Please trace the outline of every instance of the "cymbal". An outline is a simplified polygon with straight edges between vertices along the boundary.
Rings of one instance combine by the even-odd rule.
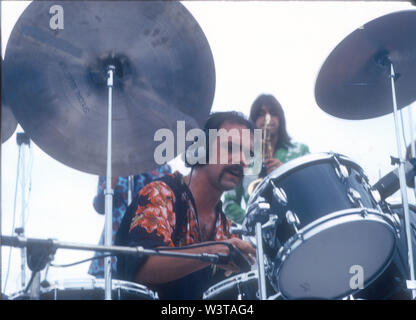
[[[9,106],[7,104],[5,100],[5,97],[3,89],[1,92],[1,143],[3,143],[9,139],[13,134],[15,131],[17,127],[17,122],[13,113]]]
[[[375,118],[393,112],[392,96],[390,76],[390,60],[396,73],[395,82],[398,110],[404,107],[416,100],[416,10],[408,10],[389,14],[368,22],[362,27],[355,30],[336,46],[327,58],[320,70],[316,81],[315,92],[316,102],[322,110],[338,118],[355,120]]]
[[[106,163],[108,90],[106,84],[106,67],[112,63],[116,68],[114,79],[112,129],[112,165],[113,175],[125,176],[147,171],[159,166],[154,159],[154,149],[162,142],[153,140],[155,132],[162,128],[170,129],[176,138],[177,120],[184,120],[188,129],[202,126],[209,115],[215,90],[215,71],[213,58],[207,39],[197,22],[181,3],[172,1],[54,1],[53,5],[61,6],[64,14],[63,29],[53,29],[51,25],[50,2],[36,1],[30,4],[16,23],[7,45],[4,66],[5,92],[19,123],[37,145],[55,159],[71,167],[88,173],[106,175]]]

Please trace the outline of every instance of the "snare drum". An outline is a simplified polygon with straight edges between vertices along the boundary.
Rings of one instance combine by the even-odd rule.
[[[105,284],[104,279],[85,278],[87,279],[80,279],[62,280],[51,282],[49,286],[45,288],[41,288],[40,296],[40,300],[104,300],[105,296]],[[156,300],[158,295],[142,285],[125,281],[116,280],[112,280],[112,300]],[[28,299],[28,296],[20,293],[10,298],[13,300],[19,300]]]
[[[257,300],[257,294],[258,282],[257,271],[250,271],[250,272],[237,275],[224,280],[213,286],[208,289],[203,295],[203,300]]]
[[[384,270],[391,260],[394,250],[397,235],[391,217],[383,213],[373,195],[367,178],[360,166],[345,156],[332,153],[310,154],[282,165],[265,178],[256,188],[250,198],[249,205],[263,198],[271,204],[270,214],[278,216],[274,230],[265,232],[263,236],[266,258],[268,264],[266,274],[275,290],[288,299],[339,299],[357,291],[356,279],[362,280],[357,283],[359,287],[368,285]],[[278,190],[284,197],[278,197],[272,190]]]

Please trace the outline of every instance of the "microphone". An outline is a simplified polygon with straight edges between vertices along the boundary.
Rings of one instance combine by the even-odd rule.
[[[380,179],[371,189],[378,191],[382,200],[383,200],[390,196],[400,189],[399,168],[395,169]],[[409,188],[415,188],[414,179],[416,175],[416,158],[411,158],[404,164],[406,183]]]

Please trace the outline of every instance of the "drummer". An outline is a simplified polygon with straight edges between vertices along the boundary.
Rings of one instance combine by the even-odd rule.
[[[237,129],[240,134],[239,163],[234,162],[235,158],[230,150],[230,146],[234,147],[231,135],[223,143],[218,136],[207,144],[206,164],[198,162],[192,166],[190,175],[184,176],[176,172],[146,185],[135,198],[123,220],[116,237],[116,245],[141,246],[148,248],[156,248],[171,247],[171,252],[192,253],[218,253],[229,254],[229,243],[239,249],[250,263],[254,263],[255,250],[250,243],[230,234],[230,222],[223,213],[220,199],[223,192],[235,188],[242,181],[244,169],[248,167],[244,152],[253,148],[253,141],[242,141],[242,129],[254,130],[254,125],[241,114],[234,112],[221,112],[212,114],[205,125],[205,129],[228,130]],[[117,260],[118,278],[143,284],[156,291],[161,299],[202,299],[203,292],[215,283],[224,279],[225,273],[237,272],[241,270],[233,261],[223,265],[210,265],[210,263],[197,260],[162,256],[138,257],[120,255]],[[213,159],[220,159],[221,150],[227,150],[228,162],[224,164],[214,163]],[[177,250],[173,248],[199,244],[193,248]],[[217,143],[217,156],[212,150]]]
[[[263,129],[265,122],[265,116],[268,112],[271,118],[270,123],[270,141],[273,157],[267,160],[265,164],[267,169],[266,174],[270,173],[284,163],[288,161],[310,153],[308,146],[301,143],[293,142],[287,131],[285,115],[282,106],[274,96],[269,94],[261,94],[255,100],[252,105],[250,112],[250,120],[255,124],[257,128]],[[246,206],[249,196],[247,190],[251,182],[259,177],[252,175],[246,175],[240,185],[233,190],[226,192],[223,199],[224,212],[229,219],[233,222],[239,224],[243,222],[245,215],[245,210],[242,208]]]
[[[114,241],[115,235],[128,206],[128,177],[112,177],[112,189],[114,190],[112,212],[112,244]],[[172,172],[168,163],[162,166],[145,173],[134,175],[132,180],[133,180],[132,196],[138,193],[141,188],[152,181]],[[93,206],[96,212],[100,214],[105,214],[105,200],[106,180],[106,176],[100,176],[98,180],[97,193],[93,200]],[[88,273],[98,278],[104,278],[104,258],[99,259],[95,259],[91,262]],[[111,261],[112,274],[116,274],[116,266],[117,258],[112,256]],[[99,242],[100,245],[104,245],[105,241],[105,233],[103,229]],[[95,256],[98,256],[102,254],[96,253]]]

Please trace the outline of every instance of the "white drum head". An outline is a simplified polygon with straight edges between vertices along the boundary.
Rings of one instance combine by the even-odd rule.
[[[357,291],[357,287],[361,282],[365,287],[378,277],[389,264],[394,250],[396,236],[393,227],[377,214],[370,213],[365,219],[358,213],[351,213],[310,227],[306,230],[301,230],[304,236],[304,241],[296,240],[289,241],[280,255],[283,261],[278,270],[278,287],[283,296],[289,299],[338,299]]]

